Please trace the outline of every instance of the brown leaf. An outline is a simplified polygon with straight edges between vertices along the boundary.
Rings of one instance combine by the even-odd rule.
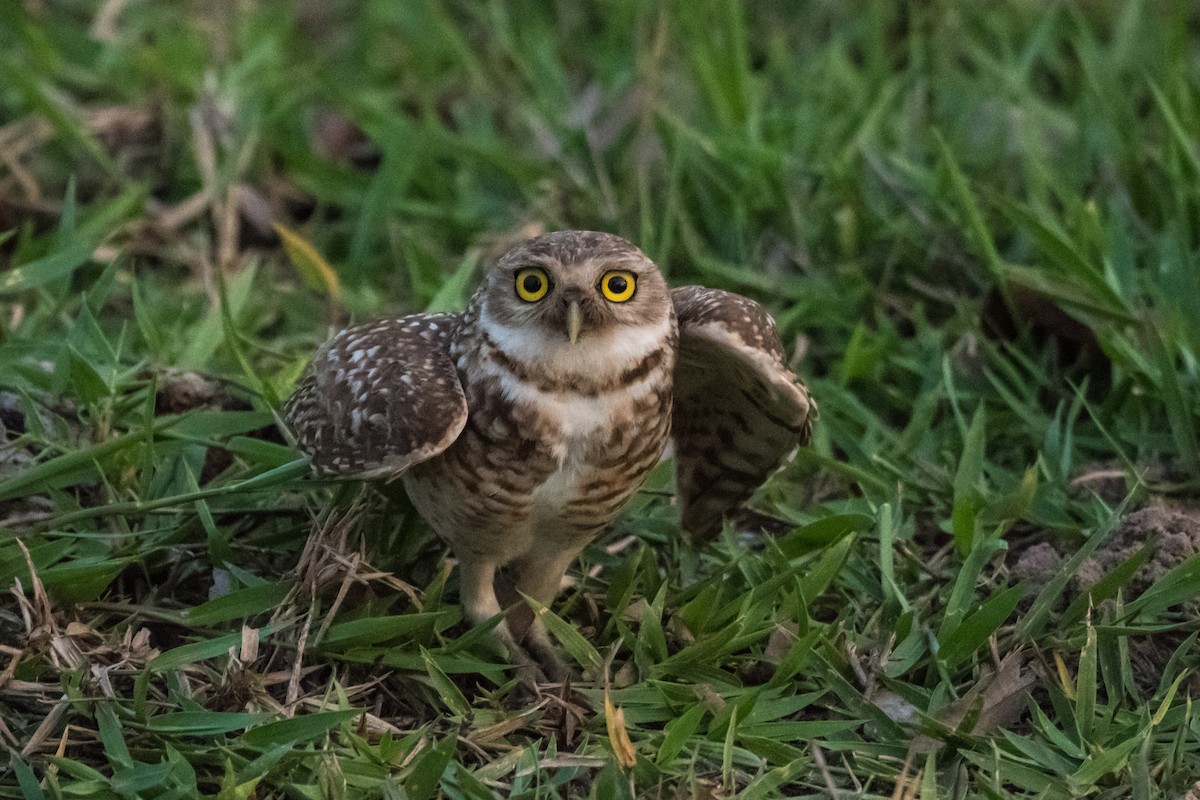
[[[76,621],[72,621],[67,624],[65,632],[67,636],[76,637],[88,637],[97,636],[94,630],[89,626],[83,623]]]
[[[727,797],[719,783],[706,779],[697,777],[691,782],[680,781],[672,796],[673,800],[722,800]]]
[[[725,699],[713,689],[711,685],[704,683],[700,683],[693,686],[693,690],[696,695],[704,704],[709,711],[715,715],[725,708],[726,703]]]
[[[1027,697],[1032,686],[1036,681],[1036,677],[1032,671],[1022,669],[1023,658],[1019,652],[1011,652],[1003,659],[983,694],[983,709],[973,731],[977,735],[985,735],[1007,728],[1017,721],[1025,707]]]
[[[243,664],[250,664],[257,660],[259,648],[260,638],[258,629],[243,625],[241,632],[241,641],[239,659]]]
[[[1002,658],[997,671],[987,674],[961,698],[942,709],[935,717],[938,722],[957,733],[984,736],[1009,727],[1018,720],[1025,706],[1027,695],[1036,678],[1032,671],[1022,669],[1024,657],[1020,651],[1015,651]],[[922,753],[940,748],[942,743],[926,735],[920,735],[913,739],[911,750]],[[972,722],[968,716],[977,712],[979,716]]]
[[[182,413],[200,408],[217,407],[229,398],[220,384],[197,373],[187,371],[168,369],[161,376],[155,400],[155,413],[168,414]]]
[[[536,706],[525,710],[515,716],[504,718],[487,726],[474,729],[467,736],[468,741],[477,747],[503,749],[512,745],[505,738],[520,729],[531,726],[543,715],[543,710]]]
[[[764,660],[772,664],[778,664],[788,652],[798,637],[798,624],[793,621],[787,621],[776,625],[771,634],[763,654]]]
[[[630,686],[637,682],[637,670],[634,663],[631,659],[621,666],[613,676],[611,681],[611,685],[617,688],[625,688]]]
[[[636,622],[640,622],[648,608],[648,604],[644,598],[640,598],[627,605],[622,614],[623,618],[628,621]]]
[[[632,768],[636,763],[636,752],[628,733],[624,720],[623,709],[613,706],[610,693],[606,686],[605,693],[605,718],[608,735],[615,756],[619,764],[625,768]]]

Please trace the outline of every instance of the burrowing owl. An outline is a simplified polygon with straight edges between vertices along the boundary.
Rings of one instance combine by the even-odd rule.
[[[322,346],[285,412],[317,472],[357,479],[402,479],[415,508],[457,554],[462,602],[469,619],[482,622],[502,612],[497,586],[507,605],[518,599],[509,586],[547,605],[552,600],[571,561],[617,516],[673,438],[682,527],[701,537],[719,531],[723,515],[743,502],[797,445],[807,442],[816,409],[805,388],[787,367],[773,320],[756,302],[734,294],[691,285],[670,291],[658,268],[638,248],[615,235],[567,230],[530,239],[498,259],[462,314],[419,314],[348,328]],[[533,654],[542,665],[560,671],[543,627],[510,628],[509,619],[496,630],[518,661]]]

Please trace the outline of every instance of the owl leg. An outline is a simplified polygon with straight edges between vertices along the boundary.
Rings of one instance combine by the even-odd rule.
[[[571,563],[579,555],[580,549],[571,548],[561,552],[543,553],[523,559],[514,565],[513,572],[516,579],[516,590],[548,607],[558,593],[563,577]],[[528,623],[522,643],[550,678],[555,681],[564,681],[570,673],[562,658],[559,648],[553,643],[542,619],[535,615]]]
[[[465,613],[471,621],[477,623],[485,621],[500,613],[501,609],[493,587],[493,581],[497,565],[491,561],[460,558],[459,563],[460,597]]]
[[[498,564],[489,560],[459,557],[460,601],[467,617],[476,624],[490,620],[502,611],[496,593],[494,583]],[[539,666],[521,646],[512,632],[506,619],[501,621],[493,632],[517,668],[519,678],[529,689],[534,689],[539,679],[544,678]]]

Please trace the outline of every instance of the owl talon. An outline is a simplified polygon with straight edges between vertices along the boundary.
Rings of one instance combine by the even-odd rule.
[[[510,650],[510,659],[514,665],[517,679],[520,686],[525,692],[534,697],[541,696],[541,686],[551,682],[538,662],[522,649],[518,648],[517,651]]]
[[[571,672],[555,645],[544,635],[540,637],[529,635],[523,643],[518,644],[513,639],[502,634],[501,639],[510,661],[514,665],[518,679],[525,689],[535,695],[540,694],[541,687],[551,684],[562,684],[571,677]]]
[[[531,630],[524,644],[525,651],[535,660],[551,683],[561,684],[568,680],[572,675],[571,669],[566,664],[559,649],[549,640],[544,631],[536,629]]]

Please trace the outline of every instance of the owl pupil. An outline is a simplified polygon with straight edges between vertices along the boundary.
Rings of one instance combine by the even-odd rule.
[[[542,280],[539,276],[533,275],[527,275],[523,280],[523,287],[526,292],[532,294],[536,293],[542,288]]]
[[[627,288],[627,279],[621,276],[615,276],[609,279],[609,289],[615,294],[622,294]]]

